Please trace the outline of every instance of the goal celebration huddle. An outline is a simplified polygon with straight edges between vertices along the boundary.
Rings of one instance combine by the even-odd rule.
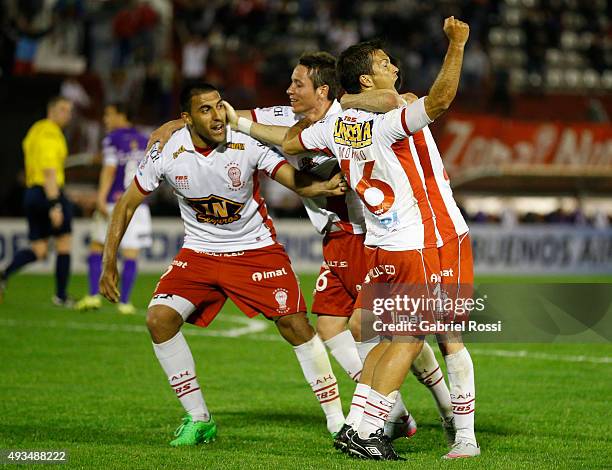
[[[410,397],[402,397],[398,390],[411,374],[430,391],[440,417],[440,433],[449,443],[445,460],[480,456],[474,424],[476,399],[474,366],[459,332],[449,332],[436,338],[446,366],[447,378],[423,336],[381,337],[363,328],[367,306],[362,296],[366,286],[422,285],[431,291],[473,284],[473,265],[468,227],[453,197],[442,159],[428,126],[452,107],[460,79],[464,47],[470,34],[468,25],[450,16],[443,23],[449,49],[426,97],[396,93],[400,77],[397,63],[377,40],[350,45],[336,58],[325,52],[304,52],[288,80],[288,103],[248,110],[234,110],[215,86],[203,82],[186,85],[180,97],[181,119],[164,124],[150,137],[150,148],[136,170],[133,181],[113,207],[103,251],[100,293],[113,302],[123,301],[118,286],[117,258],[122,239],[138,207],[164,181],[174,189],[185,229],[184,244],[156,286],[148,307],[147,322],[155,355],[186,414],[170,445],[187,446],[211,443],[218,435],[214,406],[206,403],[206,381],[197,375],[197,363],[180,328],[186,322],[206,328],[219,313],[228,298],[249,318],[261,314],[275,324],[281,337],[291,345],[306,382],[320,404],[331,445],[350,456],[376,460],[403,460],[393,447],[394,439],[414,437],[418,427],[410,412]],[[315,231],[323,235],[323,261],[310,311],[317,316],[316,327],[311,326],[299,281],[275,230],[260,191],[261,172],[299,194]],[[356,385],[354,390],[340,390],[327,354],[331,354]],[[340,397],[353,393],[348,415],[342,408]]]

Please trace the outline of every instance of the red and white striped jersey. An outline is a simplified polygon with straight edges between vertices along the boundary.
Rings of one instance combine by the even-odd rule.
[[[411,146],[408,137],[417,132],[431,122],[425,111],[424,102],[422,98],[414,103],[383,114],[377,114],[357,109],[351,109],[327,117],[301,132],[300,139],[304,148],[324,152],[336,156],[350,185],[361,198],[366,207],[365,216],[367,230],[365,244],[391,251],[411,250],[438,246],[434,216],[427,194],[424,177],[418,155]]]
[[[227,142],[207,151],[199,150],[194,146],[188,129],[184,128],[174,133],[160,153],[156,143],[140,164],[135,177],[136,184],[144,195],[156,189],[163,179],[173,188],[178,199],[185,230],[184,247],[198,251],[219,252],[233,252],[261,248],[275,243],[275,230],[264,201],[260,195],[257,174],[260,170],[272,177],[281,166],[287,162],[277,151],[244,134],[232,130],[227,126]]]
[[[320,234],[331,230],[334,226],[350,233],[361,234],[365,232],[364,207],[356,193],[349,190],[345,195],[332,197],[302,198],[302,202],[313,225]],[[286,156],[287,160],[297,168],[310,173],[326,180],[339,170],[337,160],[333,157],[322,152],[316,155],[308,154],[308,156]],[[303,117],[295,114],[290,106],[274,106],[266,108],[258,108],[251,110],[253,121],[268,125],[292,126]],[[342,108],[337,100],[334,101],[325,116],[329,116],[341,112]]]
[[[467,232],[469,228],[454,199],[449,177],[443,165],[443,161],[431,132],[427,126],[409,138],[412,153],[417,155],[422,170],[429,201],[434,215],[438,248],[452,239]]]

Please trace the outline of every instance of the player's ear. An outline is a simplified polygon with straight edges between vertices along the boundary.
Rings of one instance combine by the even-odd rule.
[[[372,79],[370,75],[362,74],[364,75],[360,75],[359,80],[361,87],[366,88],[370,88],[374,86]]]
[[[317,88],[317,92],[322,98],[327,99],[329,90],[329,86],[327,85],[323,85]]]
[[[185,112],[181,112],[181,117],[186,124],[191,126],[193,123],[192,119],[189,113]]]

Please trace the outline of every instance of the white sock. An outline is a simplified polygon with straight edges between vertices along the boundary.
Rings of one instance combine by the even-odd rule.
[[[168,378],[170,384],[187,413],[192,417],[193,421],[207,421],[211,418],[197,379],[194,360],[188,345],[180,330],[174,337],[164,343],[158,344],[153,343],[154,352]]]
[[[425,341],[421,352],[414,361],[411,367],[412,372],[423,385],[427,386],[433,397],[436,403],[439,413],[442,418],[448,418],[453,416],[450,394],[449,390],[444,379],[444,375],[438,363],[431,347]]]
[[[361,342],[355,342],[359,356],[361,361],[363,365],[367,356],[370,351],[381,342],[379,337],[376,337],[369,340]]]
[[[357,430],[360,438],[367,439],[372,434],[383,428],[388,418],[389,414],[395,403],[398,392],[394,391],[387,396],[382,395],[375,390],[371,389],[366,403],[362,419]]]
[[[349,330],[346,330],[327,340],[326,339],[325,344],[333,356],[341,366],[347,373],[351,379],[358,382],[362,367],[362,362],[359,356],[355,342],[351,333]]]
[[[401,394],[398,392],[395,405],[391,411],[389,418],[390,421],[398,422],[402,422],[402,417],[411,415],[404,404]],[[380,343],[380,337],[376,337],[363,342],[356,342],[357,347],[361,360],[364,362],[370,351]]]
[[[462,439],[475,441],[474,424],[475,402],[475,389],[473,364],[468,350],[465,348],[454,354],[445,356],[445,358],[449,379],[451,400],[457,433],[457,440]]]
[[[331,365],[324,346],[319,336],[315,334],[311,340],[294,348],[297,357],[305,377],[316,396],[327,419],[327,427],[330,433],[334,433],[340,430],[344,422],[344,417],[338,390],[337,382],[332,370]]]
[[[368,396],[371,388],[369,385],[358,383],[353,396],[349,413],[344,423],[348,425],[354,430],[358,428],[362,418]]]

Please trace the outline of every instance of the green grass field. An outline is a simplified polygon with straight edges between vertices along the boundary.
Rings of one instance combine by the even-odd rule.
[[[219,427],[218,440],[210,445],[178,450],[167,445],[183,413],[154,355],[144,324],[145,307],[158,276],[141,276],[135,289],[134,303],[141,308],[139,316],[121,317],[109,303],[97,313],[79,313],[51,307],[52,278],[47,276],[22,275],[12,278],[5,303],[0,308],[0,449],[67,449],[70,468],[169,468],[252,469],[471,468],[493,469],[526,468],[612,468],[612,345],[587,345],[521,345],[479,344],[470,348],[476,369],[478,397],[476,424],[482,456],[477,459],[447,462],[439,460],[446,450],[435,407],[426,389],[410,376],[401,390],[420,427],[413,439],[397,442],[396,448],[409,461],[377,463],[353,460],[334,451],[319,406],[304,380],[291,348],[279,338],[274,326],[260,317],[249,322],[229,303],[208,331],[187,325],[184,330],[196,360],[201,386]],[[354,386],[334,362],[346,411]],[[70,286],[73,294],[85,293],[85,278],[77,275]],[[307,297],[314,286],[314,276],[303,276],[302,283]]]

